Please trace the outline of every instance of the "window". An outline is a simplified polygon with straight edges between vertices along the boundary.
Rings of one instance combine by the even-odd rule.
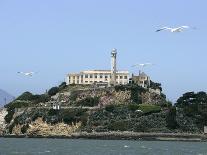
[[[97,74],[95,74],[95,78],[97,78]]]
[[[83,75],[81,75],[82,80],[83,79]]]
[[[122,77],[124,76],[120,76],[120,79],[124,78]]]
[[[90,83],[93,83],[93,81],[90,81]]]
[[[85,78],[88,78],[88,75],[86,73]]]
[[[103,76],[104,75],[100,74],[100,78],[103,78]]]
[[[105,79],[109,78],[107,77],[109,76],[105,75]]]
[[[127,76],[124,76],[124,79],[127,79]]]
[[[88,81],[85,81],[85,83],[88,83]]]
[[[90,78],[93,78],[93,76],[94,75],[90,74]]]
[[[118,79],[118,76],[116,76],[116,79]]]

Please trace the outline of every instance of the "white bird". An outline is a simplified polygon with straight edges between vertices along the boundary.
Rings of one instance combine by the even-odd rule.
[[[26,76],[34,76],[32,75],[36,72],[18,72],[16,73],[22,74]]]
[[[172,28],[170,27],[163,27],[155,31],[158,32],[164,30],[169,30],[171,32],[181,32],[185,29],[191,28],[188,26],[181,26],[179,27]]]
[[[145,67],[150,65],[154,65],[151,63],[139,63],[141,64],[136,64],[131,67],[141,66],[139,67]]]

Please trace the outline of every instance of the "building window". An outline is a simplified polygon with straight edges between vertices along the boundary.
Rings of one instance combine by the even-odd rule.
[[[124,76],[120,76],[120,79],[124,78],[122,77]]]
[[[94,75],[90,74],[90,78],[93,78],[93,76]]]
[[[109,78],[107,77],[109,76],[105,75],[105,79]]]
[[[116,76],[116,79],[118,79],[118,76]]]
[[[86,73],[85,78],[88,78],[88,75]]]
[[[82,80],[83,79],[83,75],[81,75]]]
[[[93,83],[93,81],[90,81],[90,83]]]
[[[127,79],[127,76],[124,76],[124,79]]]
[[[97,78],[97,74],[95,74],[95,78]]]
[[[88,81],[85,81],[85,83],[88,83]]]
[[[79,80],[77,80],[77,84],[79,84]]]
[[[100,74],[100,78],[103,78],[103,76],[104,75]]]

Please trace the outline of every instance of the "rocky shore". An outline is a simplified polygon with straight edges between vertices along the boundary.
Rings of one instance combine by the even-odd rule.
[[[84,132],[76,132],[69,135],[52,135],[48,136],[44,135],[26,135],[22,134],[20,135],[10,134],[4,135],[0,135],[0,137],[9,138],[48,138],[75,139],[91,139],[110,140],[149,140],[156,141],[154,140],[161,141],[192,141],[196,142],[207,141],[207,135],[203,134],[199,134],[179,133],[149,133],[129,132],[94,132],[90,133]]]

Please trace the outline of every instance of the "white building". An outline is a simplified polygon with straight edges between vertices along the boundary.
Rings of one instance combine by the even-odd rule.
[[[87,85],[88,84],[92,84],[96,83],[103,84],[110,86],[118,84],[125,84],[129,83],[129,72],[127,71],[117,71],[116,66],[117,49],[113,49],[111,53],[111,70],[92,70],[82,71],[79,73],[71,73],[67,75],[66,80],[67,85],[70,84],[83,84]]]
[[[88,84],[101,83],[105,83],[109,85],[111,82],[112,77],[111,74],[111,70],[90,70],[86,71],[83,71],[79,73],[71,73],[67,75],[66,79],[66,83],[69,84]],[[116,74],[116,84],[127,84],[129,81],[129,72],[127,71],[117,71]]]

